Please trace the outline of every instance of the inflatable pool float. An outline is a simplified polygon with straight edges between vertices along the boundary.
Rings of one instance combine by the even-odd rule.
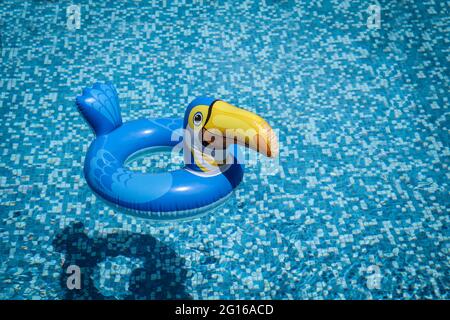
[[[76,97],[76,103],[79,111],[95,133],[95,138],[88,149],[84,164],[84,175],[89,186],[96,194],[109,202],[141,217],[156,219],[175,219],[192,217],[219,203],[237,187],[243,178],[243,166],[236,151],[239,144],[255,150],[269,157],[275,157],[278,152],[278,144],[272,129],[262,118],[250,112],[238,108],[223,101],[204,97],[196,98],[188,105],[183,119],[164,118],[154,119],[141,119],[122,123],[117,91],[112,84],[95,83],[91,88],[85,88],[81,96]],[[124,165],[127,159],[139,152],[159,147],[182,148],[184,156],[184,167],[171,172],[145,173],[128,170]]]

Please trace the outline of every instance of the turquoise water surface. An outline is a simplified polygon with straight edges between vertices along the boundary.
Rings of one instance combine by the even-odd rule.
[[[0,299],[217,299],[448,299],[450,282],[449,253],[450,114],[449,109],[449,1],[373,1],[381,9],[381,20],[373,24],[369,1],[227,1],[56,1],[26,1],[0,0],[0,144]],[[123,121],[146,117],[182,117],[187,104],[197,95],[213,96],[260,114],[278,131],[281,149],[278,163],[263,159],[247,166],[243,183],[225,204],[200,218],[182,222],[158,223],[137,218],[114,210],[92,194],[83,177],[83,159],[93,135],[77,111],[74,102],[81,90],[97,81],[113,81],[120,95]],[[172,169],[180,166],[181,160],[164,153],[129,163],[133,170]],[[81,290],[68,290],[66,283],[68,266],[79,265],[82,277]],[[69,5],[76,5],[80,11],[78,26],[75,15]]]

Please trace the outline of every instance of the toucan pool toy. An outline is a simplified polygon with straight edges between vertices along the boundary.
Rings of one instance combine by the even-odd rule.
[[[95,133],[96,137],[88,149],[84,164],[84,173],[86,181],[94,192],[109,202],[141,217],[157,219],[176,219],[194,216],[215,205],[232,192],[243,179],[243,167],[236,152],[238,144],[251,148],[271,157],[276,157],[278,150],[277,142],[271,127],[259,116],[231,105],[223,101],[204,97],[196,98],[188,105],[183,119],[164,118],[152,119],[141,119],[122,123],[118,95],[112,84],[95,83],[91,88],[84,89],[82,95],[75,98],[78,109]],[[185,166],[175,171],[156,173],[142,173],[126,169],[124,163],[132,155],[149,148],[168,147],[174,148],[181,145],[183,149]]]

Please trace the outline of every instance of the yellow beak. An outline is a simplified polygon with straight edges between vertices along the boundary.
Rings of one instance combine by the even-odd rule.
[[[272,128],[264,119],[253,113],[236,107],[221,100],[214,102],[210,116],[203,128],[203,140],[217,148],[225,148],[230,144],[238,144],[250,148],[263,154],[269,157],[276,157],[278,154],[278,142],[275,134]]]

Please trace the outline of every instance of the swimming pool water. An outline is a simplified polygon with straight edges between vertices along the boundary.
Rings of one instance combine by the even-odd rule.
[[[3,0],[0,4],[0,115],[1,119],[0,202],[0,299],[122,299],[127,298],[260,299],[381,299],[449,298],[449,189],[450,123],[449,100],[449,3],[445,1],[378,2],[381,13],[380,25],[369,25],[369,1],[196,1],[23,1]],[[198,95],[210,95],[259,113],[278,131],[281,147],[279,162],[271,172],[261,160],[246,169],[243,183],[225,205],[196,220],[172,223],[155,223],[116,212],[94,196],[82,176],[83,157],[93,136],[74,106],[74,99],[86,85],[108,80],[117,85],[124,121],[145,117],[181,117],[187,104]],[[79,265],[82,276],[82,290],[68,290],[66,269],[71,265]],[[74,4],[80,7],[80,29],[68,23],[67,6]],[[144,161],[162,166],[171,159],[165,156]],[[142,162],[130,165],[141,171]]]

